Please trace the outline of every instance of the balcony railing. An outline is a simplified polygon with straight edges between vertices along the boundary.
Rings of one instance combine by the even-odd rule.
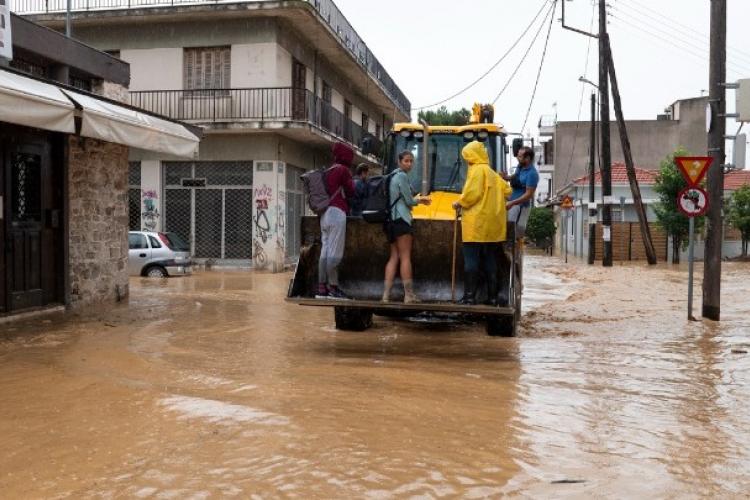
[[[133,91],[129,93],[131,105],[178,120],[206,123],[225,123],[247,121],[295,121],[309,123],[362,149],[365,132],[362,127],[348,118],[341,112],[306,89],[281,88],[270,88],[175,90]],[[378,138],[369,136],[376,151],[381,144]]]
[[[332,0],[299,0],[311,5],[337,36],[340,41],[366,71],[382,85],[385,91],[402,112],[409,115],[411,111],[411,105],[409,101]],[[70,0],[72,12],[87,11],[100,11],[121,9],[150,8],[184,5],[219,4],[258,2],[266,0]],[[10,0],[11,9],[15,14],[28,15],[66,12],[67,0]]]

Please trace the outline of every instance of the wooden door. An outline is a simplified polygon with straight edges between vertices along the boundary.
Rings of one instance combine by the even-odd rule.
[[[296,60],[293,60],[292,69],[292,114],[294,120],[305,120],[307,117],[306,108],[306,68],[303,64]]]
[[[2,167],[3,186],[0,192],[3,196],[3,255],[0,261],[0,279],[4,292],[1,298],[6,313],[63,301],[63,261],[62,214],[63,180],[61,168],[53,168],[52,157],[53,138],[50,134],[29,132],[25,129],[15,128],[1,132],[3,147],[0,156]]]

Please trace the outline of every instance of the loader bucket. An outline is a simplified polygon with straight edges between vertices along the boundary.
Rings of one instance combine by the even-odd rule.
[[[384,269],[390,253],[389,244],[381,224],[371,224],[359,218],[351,217],[347,219],[345,254],[339,269],[340,287],[356,300],[380,300],[383,292]],[[414,240],[412,258],[415,291],[422,301],[429,303],[451,302],[454,229],[454,221],[417,219],[414,222]],[[288,293],[289,299],[314,297],[318,280],[318,262],[321,245],[319,219],[314,216],[302,217],[302,245],[298,264]],[[508,241],[499,246],[497,257],[500,294],[512,300],[509,291],[513,247],[513,225],[509,224]],[[461,251],[460,223],[457,227],[455,299],[460,299],[463,293],[463,257]],[[403,299],[403,289],[398,278],[392,290],[391,299],[396,302]],[[480,282],[477,297],[482,302],[486,297],[486,285]]]

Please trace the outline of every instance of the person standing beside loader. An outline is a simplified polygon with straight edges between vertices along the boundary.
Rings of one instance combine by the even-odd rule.
[[[345,245],[347,214],[349,210],[347,199],[352,198],[355,193],[354,186],[350,169],[354,155],[353,149],[344,143],[338,142],[333,145],[334,164],[326,171],[325,177],[326,189],[330,196],[327,207],[320,218],[322,244],[318,269],[318,287],[315,298],[346,299],[350,298],[339,288],[338,268],[343,258]]]
[[[398,270],[402,281],[404,289],[404,303],[415,303],[419,301],[413,289],[413,278],[411,258],[413,239],[413,224],[412,207],[419,204],[430,205],[430,198],[412,194],[408,174],[413,167],[414,157],[410,151],[404,151],[398,154],[399,167],[389,180],[390,216],[384,227],[390,247],[390,256],[385,267],[384,290],[382,298],[382,302],[388,302],[392,286]]]
[[[464,295],[460,303],[468,305],[476,304],[477,289],[480,278],[480,270],[484,273],[488,291],[487,305],[498,305],[498,294],[499,288],[496,256],[499,249],[500,242],[505,241],[507,230],[506,199],[513,193],[510,185],[491,168],[487,151],[483,143],[474,140],[463,148],[462,156],[468,165],[467,177],[460,198],[453,204],[453,208],[462,210],[461,224],[464,262]]]
[[[519,164],[515,174],[506,178],[510,183],[513,189],[511,200],[507,205],[508,215],[508,220],[515,223],[515,235],[518,240],[525,235],[525,231],[528,221],[532,201],[539,182],[539,175],[534,163],[535,154],[533,149],[529,147],[522,147],[519,151],[517,157]]]

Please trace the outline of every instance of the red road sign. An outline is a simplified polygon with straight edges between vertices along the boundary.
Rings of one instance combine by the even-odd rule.
[[[675,162],[678,168],[690,187],[696,187],[702,180],[705,176],[708,169],[713,161],[713,157],[675,157]]]
[[[561,208],[567,210],[573,209],[574,207],[573,199],[569,195],[565,195],[561,203]]]
[[[700,187],[689,187],[679,192],[677,202],[678,209],[688,217],[696,217],[705,215],[709,205],[707,192]]]

